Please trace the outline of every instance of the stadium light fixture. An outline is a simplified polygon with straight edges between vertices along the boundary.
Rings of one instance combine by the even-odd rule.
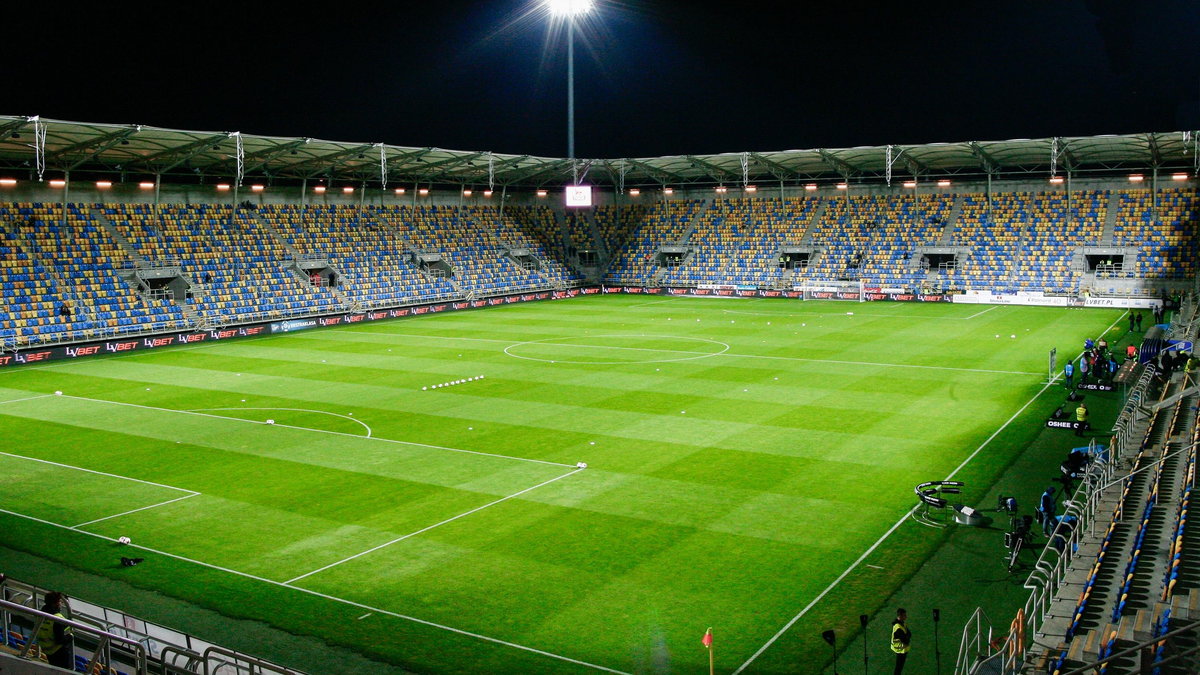
[[[313,189],[316,194],[324,194],[327,188],[323,185],[316,185]]]
[[[355,188],[352,186],[344,186],[341,191],[345,194],[351,194],[354,192]]]
[[[493,190],[489,189],[483,192],[483,196],[486,198],[491,198],[493,194]]]
[[[250,187],[253,192],[262,192],[265,190],[265,186],[261,184],[255,184]]]
[[[155,186],[155,182],[141,182],[138,184],[140,189],[153,189]]]
[[[226,191],[230,190],[230,185],[228,184],[223,183],[215,185],[216,191]]]
[[[727,192],[727,188],[724,186],[716,186],[715,191],[719,194],[724,194]]]
[[[537,190],[536,194],[538,198],[543,198],[547,197],[548,193],[546,190]]]
[[[66,181],[63,179],[53,179],[49,181],[50,187],[57,188],[62,188],[66,186]]]
[[[417,193],[421,196],[428,196],[429,194],[429,188],[419,188]]]
[[[744,192],[749,193],[756,193],[758,188],[754,185],[746,185],[744,188]]]
[[[469,189],[464,189],[461,194],[465,197],[469,197],[473,196],[473,190]]]
[[[1172,175],[1172,180],[1179,181],[1183,181],[1188,180],[1189,176],[1187,173],[1176,173]]]
[[[402,196],[406,193],[406,189],[402,187],[398,187],[394,189],[394,194],[398,196]]]
[[[818,188],[817,184],[813,183],[809,183],[804,186],[806,191],[814,191],[818,189]]]
[[[17,180],[10,178],[4,178],[0,180],[0,186],[8,187],[12,187],[17,184]]]
[[[844,190],[848,189],[848,184],[844,182],[840,183],[838,183],[835,187],[840,190]]]
[[[664,187],[662,192],[666,195],[672,195],[675,193],[674,192],[673,188],[669,187]]]
[[[951,187],[951,181],[946,179],[942,179],[937,181],[937,187]]]
[[[641,194],[640,189],[636,188],[632,188],[628,190],[628,194],[631,196],[635,197],[640,195]]]
[[[97,189],[108,189],[112,187],[112,181],[96,181],[95,185]]]
[[[1056,185],[1064,183],[1064,178],[1060,176],[1052,176],[1049,180],[1050,183]]]
[[[904,188],[914,189],[918,186],[916,181],[906,181],[902,184]]]
[[[1144,181],[1144,176],[1141,174],[1132,174],[1127,178],[1131,182],[1135,182],[1135,183]]]

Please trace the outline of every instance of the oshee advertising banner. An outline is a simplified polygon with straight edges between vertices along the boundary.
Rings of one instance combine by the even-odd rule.
[[[686,288],[665,287],[621,286],[603,287],[603,293],[611,293],[707,297],[789,298],[798,300],[805,294],[801,290],[779,290],[690,287]],[[951,302],[950,296],[943,294],[921,294],[882,292],[868,292],[863,294],[862,299],[869,301],[940,302]],[[810,289],[807,296],[812,299],[845,300],[857,301],[861,298],[859,292],[851,292],[831,290],[814,291]]]
[[[358,314],[346,314],[279,321],[204,331],[183,332],[63,346],[32,348],[12,353],[0,354],[0,367],[151,349],[173,345],[190,344],[269,334],[280,334],[315,328],[452,311],[539,300],[560,299],[601,293],[600,288],[583,288],[560,291],[543,291],[468,301],[458,301],[374,311]]]

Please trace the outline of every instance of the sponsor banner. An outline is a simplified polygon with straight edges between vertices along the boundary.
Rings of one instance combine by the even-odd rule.
[[[1148,298],[1080,298],[1057,295],[1048,295],[1038,292],[996,293],[988,291],[970,291],[953,296],[954,303],[976,304],[1043,306],[1070,307],[1078,306],[1124,308],[1141,308],[1146,309],[1156,307],[1162,304],[1160,300]]]
[[[287,333],[318,327],[345,325],[368,321],[406,317],[424,314],[478,308],[508,303],[539,300],[573,298],[580,295],[601,293],[601,289],[597,287],[562,291],[529,293],[470,301],[450,302],[349,314],[342,314],[191,332],[163,334],[144,337],[23,350],[13,354],[0,354],[0,367],[151,349],[180,344],[190,344],[269,334]]]
[[[1074,430],[1079,428],[1081,424],[1087,424],[1075,421],[1063,419],[1047,419],[1045,426],[1048,428],[1069,429]]]
[[[793,290],[741,289],[730,286],[704,285],[695,287],[667,287],[661,288],[634,286],[610,286],[596,292],[634,294],[658,294],[675,296],[704,297],[784,298],[795,299],[803,297],[806,293],[798,287]],[[918,294],[903,292],[885,292],[897,289],[881,289],[877,292],[867,293],[862,297],[872,301],[929,302],[951,302],[953,297],[945,294]],[[860,297],[858,292],[838,290],[832,286],[825,290],[812,290],[809,286],[808,297],[813,299],[844,300],[859,301]]]
[[[1115,391],[1115,387],[1110,384],[1102,383],[1081,383],[1076,386],[1077,390],[1108,392]]]
[[[1161,300],[1149,298],[1095,298],[1089,297],[1084,300],[1084,305],[1088,307],[1140,308],[1141,309],[1146,309],[1158,307],[1163,304]]]

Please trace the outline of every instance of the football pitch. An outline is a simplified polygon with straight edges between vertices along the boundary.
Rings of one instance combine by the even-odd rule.
[[[1045,419],[1048,350],[1077,356],[1084,337],[1123,331],[1123,311],[942,304],[590,296],[17,368],[0,373],[0,544],[299,634],[311,635],[420,672],[704,672],[709,660],[700,638],[713,626],[718,672],[818,672],[830,653],[818,635],[828,622],[872,611],[923,563],[939,534],[908,519],[917,482],[956,477],[981,496]],[[132,569],[114,564],[122,554],[147,559]]]

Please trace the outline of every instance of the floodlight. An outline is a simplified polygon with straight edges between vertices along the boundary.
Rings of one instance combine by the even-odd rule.
[[[723,186],[716,186],[715,191],[719,194],[723,194],[727,192],[727,188]]]
[[[848,184],[844,182],[840,183],[838,183],[835,187],[837,188],[835,189],[843,190],[848,189]]]
[[[593,7],[593,2],[590,0],[548,0],[546,7],[552,15],[573,18],[588,13]]]
[[[631,196],[635,196],[635,197],[640,195],[640,189],[634,188],[632,188],[628,190],[628,194]]]
[[[218,184],[215,186],[216,190],[221,191],[227,191],[230,189],[230,185],[222,183],[223,184]]]
[[[429,188],[419,188],[417,193],[421,196],[428,196],[429,192]]]
[[[403,195],[406,193],[406,189],[402,187],[398,187],[394,189],[394,193],[397,195]]]
[[[902,184],[904,188],[916,188],[917,186],[917,182],[915,181],[906,181]]]
[[[461,194],[465,197],[469,197],[473,196],[473,190],[469,189],[464,189]]]
[[[1183,181],[1188,179],[1188,173],[1176,173],[1172,175],[1172,179],[1176,181]]]
[[[485,190],[482,195],[486,198],[491,198],[493,194],[493,190],[488,189],[490,190]]]
[[[814,183],[810,183],[805,185],[805,190],[808,191],[814,191],[818,189],[818,185]]]
[[[265,187],[265,186],[260,184],[256,184],[251,186],[251,190],[254,192],[260,192],[264,191]]]
[[[1132,174],[1127,178],[1131,182],[1143,182],[1145,177],[1141,174]]]
[[[155,183],[151,182],[139,182],[139,189],[152,189],[155,187]]]
[[[318,185],[314,187],[314,192],[318,194],[324,194],[326,191],[326,186],[322,185]]]
[[[17,180],[10,178],[4,178],[0,180],[0,186],[10,187],[17,185]]]
[[[1064,182],[1064,178],[1060,176],[1053,176],[1048,180],[1052,184],[1061,184]]]
[[[101,189],[106,189],[111,188],[112,184],[111,181],[95,181],[96,188]]]
[[[354,191],[354,187],[352,186],[343,186],[342,190],[344,194],[352,194]]]
[[[666,195],[673,195],[674,191],[673,188],[669,187],[664,187],[662,192]]]
[[[546,190],[537,190],[537,194],[536,192],[537,197],[542,198],[547,197],[548,193]]]
[[[758,188],[754,185],[748,185],[744,187],[744,191],[747,193],[756,193],[757,189]]]
[[[952,184],[950,180],[943,179],[937,181],[937,186],[940,187],[948,187]]]
[[[66,186],[66,181],[62,179],[54,179],[49,181],[49,186],[56,188],[61,188]]]

